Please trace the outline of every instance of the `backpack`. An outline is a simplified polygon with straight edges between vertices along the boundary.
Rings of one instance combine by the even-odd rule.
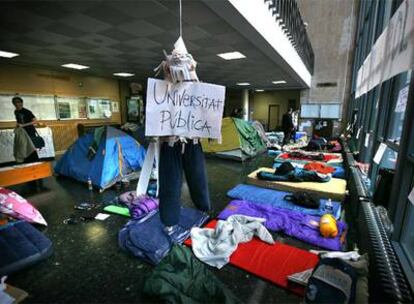
[[[285,195],[284,199],[291,202],[295,204],[306,208],[317,209],[320,207],[320,201],[318,197],[312,194],[305,192],[296,192],[294,193],[289,195]]]

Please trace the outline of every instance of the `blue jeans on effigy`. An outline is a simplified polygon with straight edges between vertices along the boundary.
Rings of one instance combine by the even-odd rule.
[[[204,155],[200,143],[194,144],[191,139],[185,144],[177,141],[173,146],[169,146],[168,141],[161,144],[159,167],[159,207],[161,220],[165,226],[174,226],[179,222],[180,214],[180,202],[183,174],[183,169],[185,174],[192,201],[199,210],[206,212],[210,210],[211,206],[209,197]],[[183,145],[185,145],[184,150],[183,154]]]

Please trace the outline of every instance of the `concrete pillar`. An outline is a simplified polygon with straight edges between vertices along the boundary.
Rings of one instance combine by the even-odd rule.
[[[248,89],[243,89],[242,93],[242,97],[243,115],[243,119],[247,121],[249,118],[249,94]]]

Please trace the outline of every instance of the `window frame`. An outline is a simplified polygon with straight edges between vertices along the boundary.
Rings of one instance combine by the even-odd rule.
[[[395,204],[391,205],[389,212],[394,226],[394,230],[392,236],[392,241],[397,255],[404,271],[413,291],[414,289],[414,266],[409,263],[408,255],[403,248],[401,244],[401,240],[406,217],[408,216],[409,208],[410,203],[407,198],[412,188],[414,173],[414,120],[409,118],[414,116],[414,102],[408,102],[404,117],[403,129],[399,149],[399,153],[396,168],[396,174],[394,178],[390,200],[396,202]],[[414,96],[414,78],[412,74],[409,85],[408,100],[413,100]]]

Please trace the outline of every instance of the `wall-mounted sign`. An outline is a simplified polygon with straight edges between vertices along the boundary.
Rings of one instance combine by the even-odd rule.
[[[386,144],[382,143],[381,143],[374,157],[373,161],[377,164],[379,164],[380,163],[385,151],[387,147]]]

